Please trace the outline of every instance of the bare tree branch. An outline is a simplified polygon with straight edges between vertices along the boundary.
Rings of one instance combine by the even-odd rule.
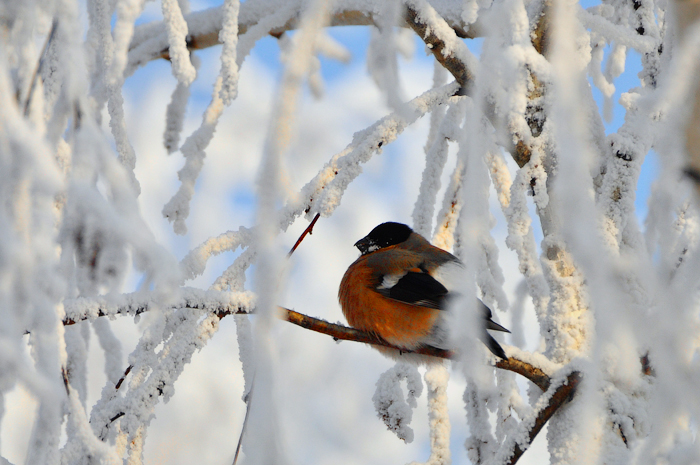
[[[54,18],[52,26],[43,46],[37,65],[32,75],[28,91],[27,96],[24,102],[24,117],[28,116],[38,76],[42,73],[42,69],[45,61],[47,51],[55,35],[58,25],[58,20]]]
[[[462,89],[461,94],[466,95],[474,79],[473,73],[468,67],[466,63],[458,57],[454,50],[448,51],[445,40],[436,34],[437,28],[431,26],[427,20],[421,18],[416,10],[411,6],[407,6],[406,17],[406,22],[414,31],[426,44],[431,51],[438,62],[453,75]],[[431,8],[428,4],[426,7]]]
[[[163,22],[159,21],[137,26],[129,51],[130,56],[129,61],[131,67],[143,66],[150,61],[157,59],[169,59],[169,46],[167,32]],[[218,6],[210,9],[194,12],[185,16],[189,33],[187,40],[188,50],[198,50],[220,45],[219,34],[222,27],[221,19],[223,15],[220,11],[222,7]],[[329,20],[329,26],[362,26],[375,25],[374,15],[370,12],[351,9],[339,9],[333,13]],[[246,3],[242,3],[239,18],[239,36],[244,34],[262,19],[261,12],[252,10],[253,4],[249,8]],[[448,22],[459,38],[474,38],[481,36],[479,24],[467,26],[460,22]],[[269,34],[275,37],[280,37],[285,32],[295,30],[298,26],[299,18],[297,14],[281,27],[270,29]],[[403,24],[402,27],[411,27],[407,24]]]
[[[567,377],[565,382],[557,388],[546,407],[540,410],[536,418],[535,423],[528,433],[528,445],[532,444],[535,438],[550,418],[564,405],[572,399],[582,378],[581,373],[577,371],[572,373]],[[516,443],[514,449],[513,454],[508,462],[508,465],[514,465],[528,448],[523,449]]]

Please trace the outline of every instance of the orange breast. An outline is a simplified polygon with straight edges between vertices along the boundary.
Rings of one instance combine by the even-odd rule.
[[[431,333],[441,311],[433,309],[407,304],[387,298],[375,291],[378,282],[371,269],[362,265],[367,257],[363,256],[350,266],[346,272],[341,282],[339,294],[339,300],[344,314],[350,326],[374,333],[393,345],[409,349],[417,348]]]

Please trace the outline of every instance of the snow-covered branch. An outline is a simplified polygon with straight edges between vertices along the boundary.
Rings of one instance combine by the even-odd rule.
[[[170,59],[168,48],[169,47],[165,23],[160,21],[137,26],[129,50],[129,73],[155,59]],[[204,10],[193,12],[184,16],[188,30],[187,46],[189,50],[200,50],[221,44],[219,35],[222,27],[223,5]],[[376,10],[366,9],[363,3],[355,1],[340,1],[335,4],[329,20],[329,27],[346,26],[368,26],[376,24]],[[243,35],[252,27],[262,21],[269,12],[262,2],[243,2],[240,8],[238,28],[238,34]],[[473,38],[481,35],[478,23],[467,26],[449,4],[442,4],[440,15],[444,18],[448,18],[450,28],[461,38]],[[292,3],[296,10],[279,26],[274,27],[265,33],[278,38],[286,32],[298,29],[301,3]],[[407,22],[403,27],[412,27]]]

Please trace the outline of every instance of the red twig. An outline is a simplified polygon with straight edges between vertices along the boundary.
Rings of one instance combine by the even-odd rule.
[[[292,255],[303,240],[307,234],[312,234],[313,227],[320,216],[320,213],[317,213],[309,225],[304,231],[298,239],[288,254],[288,258]]]

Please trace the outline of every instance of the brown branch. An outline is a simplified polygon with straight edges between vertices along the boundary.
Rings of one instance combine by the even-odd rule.
[[[453,358],[455,354],[451,351],[430,346],[426,346],[413,350],[408,350],[397,347],[374,335],[374,334],[346,326],[330,323],[326,321],[305,315],[292,310],[280,307],[283,312],[282,318],[291,323],[309,330],[328,335],[338,340],[347,340],[381,346],[397,350],[403,353],[413,353],[432,356],[440,358]]]
[[[582,378],[581,373],[576,371],[570,374],[564,383],[558,387],[552,396],[547,406],[540,411],[536,418],[535,423],[528,433],[528,445],[532,443],[537,435],[552,416],[564,405],[572,399]],[[522,449],[517,443],[514,448],[513,454],[508,462],[508,465],[514,465],[528,448]]]
[[[551,0],[545,0],[542,5],[542,10],[540,14],[539,20],[536,25],[532,35],[532,43],[537,52],[546,57],[550,43],[551,29],[551,17],[552,13],[551,10],[552,4]]]
[[[466,95],[471,84],[473,84],[474,76],[465,63],[452,53],[445,53],[446,42],[435,34],[435,28],[430,26],[428,23],[419,19],[417,11],[412,6],[407,6],[405,21],[426,44],[431,51],[438,62],[453,75],[456,81],[460,84],[461,90],[460,94]]]
[[[496,362],[495,367],[513,372],[527,378],[545,392],[549,389],[551,382],[550,377],[540,369],[528,363],[512,357]]]
[[[304,239],[307,234],[312,234],[313,228],[315,224],[320,217],[320,213],[317,213],[313,219],[310,224],[304,231],[298,239],[288,254],[288,259],[292,255]]]
[[[286,320],[303,328],[329,335],[337,339],[349,340],[392,348],[407,353],[414,353],[442,358],[454,358],[454,352],[429,346],[422,347],[413,351],[402,350],[369,333],[340,325],[334,324],[298,313],[290,309],[282,308],[286,315]],[[528,433],[530,444],[548,421],[560,408],[571,400],[581,379],[580,372],[574,372],[567,377],[565,382],[556,389],[547,406],[538,413],[533,426]],[[500,360],[494,365],[498,368],[514,372],[527,378],[545,392],[551,387],[551,378],[540,369],[526,362],[511,357],[504,360]],[[508,465],[514,465],[527,449],[523,449],[516,443]]]
[[[533,137],[539,137],[542,131],[545,120],[538,115],[544,114],[544,107],[541,101],[546,91],[545,85],[528,67],[527,71],[532,81],[532,88],[528,92],[528,99],[531,103],[527,107],[525,117]],[[551,0],[546,0],[543,4],[539,19],[532,34],[531,42],[536,51],[541,55],[546,56],[548,51],[551,33]],[[532,152],[531,147],[525,143],[520,135],[516,135],[517,140],[513,147],[509,150],[514,160],[521,168],[527,164],[531,158]]]
[[[398,350],[404,353],[413,353],[441,358],[450,359],[455,357],[455,352],[430,346],[424,346],[418,349],[410,351],[392,345],[380,338],[370,333],[341,325],[331,323],[281,307],[283,313],[282,318],[300,327],[331,336],[335,339],[347,340],[381,346]],[[500,360],[494,365],[498,368],[516,373],[530,380],[543,391],[547,390],[551,383],[550,377],[540,369],[526,362],[512,357]]]
[[[347,10],[334,14],[330,19],[330,26],[366,26],[375,24],[373,15],[369,13],[353,10]],[[188,35],[186,43],[189,51],[204,49],[221,44],[219,40],[219,35],[222,25],[218,24],[216,29],[200,34],[194,35]],[[279,39],[286,32],[292,31],[298,28],[299,22],[299,17],[295,16],[282,26],[271,29],[268,34]],[[253,26],[258,22],[259,18],[256,18],[250,22],[239,23],[239,36],[244,34]],[[169,60],[169,46],[159,51],[158,54],[153,56],[154,60],[158,58]]]

